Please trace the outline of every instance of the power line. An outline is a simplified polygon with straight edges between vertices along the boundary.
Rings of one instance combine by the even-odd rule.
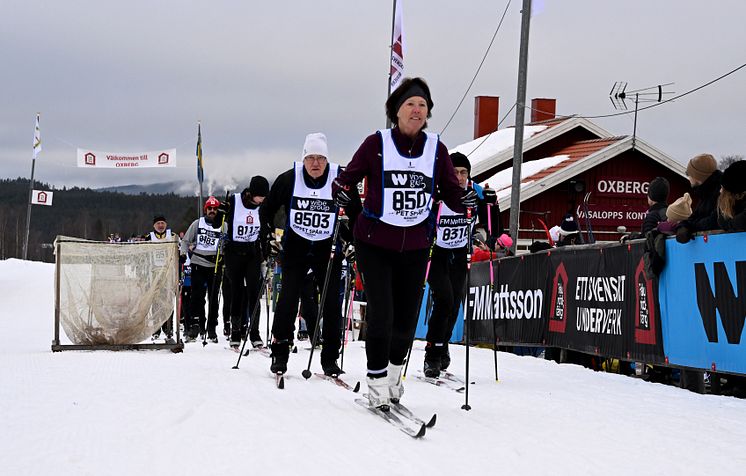
[[[489,52],[500,29],[507,12],[512,0],[508,0],[507,4],[503,12],[500,20],[484,55],[470,83],[454,111],[440,133],[442,135],[450,124],[458,111],[473,85],[484,63]]]
[[[660,106],[693,93],[713,84],[729,76],[746,67],[746,62],[732,70],[703,84],[678,95],[641,108],[637,111],[641,111]],[[595,119],[614,117],[632,114],[636,111],[625,111],[617,113],[598,115],[589,115],[585,116],[581,115],[563,115],[555,114],[555,117],[566,119],[567,118],[572,118]],[[533,111],[548,114],[552,114],[550,112],[539,110],[527,105],[523,106]]]
[[[465,155],[468,157],[472,155],[478,148],[482,146],[485,142],[495,131],[493,131],[486,135],[482,141],[470,152]],[[497,128],[499,128],[502,123],[506,120],[508,116],[515,108],[517,104],[518,103],[514,103],[508,111],[498,123]]]

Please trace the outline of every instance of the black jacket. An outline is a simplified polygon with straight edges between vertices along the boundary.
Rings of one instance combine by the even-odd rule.
[[[693,233],[697,232],[715,230],[719,229],[717,213],[717,203],[720,191],[721,171],[716,170],[707,180],[700,185],[693,187],[691,192],[692,198],[698,203],[687,220],[682,221],[677,229],[677,241],[684,243],[688,242],[691,238]]]
[[[642,222],[641,233],[644,234],[656,228],[660,222],[667,220],[666,212],[667,210],[667,205],[661,202],[657,202],[650,207]]]
[[[286,217],[282,242],[283,255],[302,258],[309,254],[315,256],[321,253],[328,254],[331,246],[331,238],[319,241],[310,241],[298,235],[288,226],[287,213],[290,205],[295,183],[295,171],[293,167],[277,177],[260,209],[260,217],[262,225],[261,237],[268,241],[270,233],[274,230],[274,217],[281,208],[285,206],[285,213]],[[350,187],[350,193],[352,201],[345,211],[352,223],[360,212],[361,204],[356,187]],[[325,186],[328,175],[331,167],[327,166],[322,176],[315,180],[303,169],[303,175],[305,183],[308,187],[317,189]],[[351,239],[351,235],[348,230],[352,230],[352,224],[348,227],[340,227],[340,235],[344,240]]]
[[[726,218],[719,214],[718,215],[718,225],[724,230],[730,232],[739,232],[746,231],[746,198],[736,202],[734,209],[734,214],[733,218]]]

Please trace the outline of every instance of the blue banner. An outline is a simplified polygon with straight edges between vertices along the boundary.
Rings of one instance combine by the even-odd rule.
[[[660,278],[660,298],[664,351],[669,364],[746,374],[746,339],[743,334],[744,321],[746,317],[746,233],[735,233],[697,237],[686,245],[669,238],[666,243],[666,264]]]
[[[427,322],[429,318],[429,314],[432,309],[430,301],[428,297],[430,295],[429,290],[429,285],[427,285],[425,291],[423,300],[421,304],[419,316],[416,330],[415,337],[419,339],[426,339],[427,331]],[[462,343],[464,338],[463,333],[464,324],[463,303],[458,313],[459,314],[453,329],[450,342],[453,343]]]

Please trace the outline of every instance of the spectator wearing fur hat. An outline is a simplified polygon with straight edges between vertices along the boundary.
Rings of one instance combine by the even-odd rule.
[[[572,213],[567,213],[563,219],[562,223],[560,225],[559,235],[560,239],[556,243],[556,247],[581,244],[583,243],[582,238],[577,221]]]
[[[676,238],[679,243],[687,243],[693,238],[693,234],[697,232],[719,229],[717,221],[717,204],[720,188],[720,183],[722,172],[717,169],[717,161],[711,154],[701,154],[692,158],[687,164],[686,173],[692,187],[691,192],[691,197],[696,204],[689,218],[681,222],[676,232]]]
[[[667,201],[670,188],[668,180],[662,177],[657,177],[649,182],[647,194],[647,201],[649,208],[642,222],[641,233],[644,234],[656,228],[658,224],[666,220],[666,215]]]
[[[733,163],[723,172],[720,195],[718,199],[718,223],[721,228],[726,231],[733,232],[746,231],[746,161],[742,160]]]

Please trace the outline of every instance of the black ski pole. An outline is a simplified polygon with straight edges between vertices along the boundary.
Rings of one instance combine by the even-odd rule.
[[[467,254],[467,274],[465,286],[464,301],[464,307],[465,321],[464,325],[465,333],[466,352],[465,361],[465,402],[461,408],[467,411],[471,410],[471,407],[468,402],[470,381],[469,370],[470,325],[470,315],[468,311],[468,295],[470,284],[471,255],[472,253],[472,235],[469,231],[468,235]],[[471,209],[467,207],[467,222],[471,221]]]
[[[310,369],[315,348],[318,341],[320,326],[329,283],[337,246],[336,242],[338,237],[341,220],[344,214],[344,207],[339,207],[336,222],[334,228],[329,261],[327,265],[326,273],[322,289],[321,298],[318,305],[318,311],[309,359],[307,368],[302,372],[302,376],[308,380],[312,375]]]
[[[264,289],[267,315],[266,320],[266,330],[265,343],[266,341],[268,346],[270,342],[270,325],[269,321],[270,315],[270,301],[272,298],[272,285],[270,279],[266,279],[265,282],[265,289]],[[274,278],[274,259],[270,256],[267,261],[267,267],[265,271],[266,275]]]
[[[432,256],[434,247],[437,240],[437,229],[442,207],[442,201],[438,206],[438,210],[436,215],[435,226],[433,230],[433,234],[430,245],[425,275],[418,300],[416,301],[419,303],[416,310],[417,316],[416,323],[419,319],[419,315],[423,300],[425,296],[425,289],[427,285]],[[412,338],[404,364],[404,368],[402,376],[403,381],[406,377],[414,341],[414,335]]]
[[[346,344],[346,339],[352,306],[352,297],[351,283],[355,283],[351,279],[352,267],[349,261],[347,263],[347,273],[345,281],[345,287],[344,312],[342,319],[343,322],[341,340],[342,344],[340,356],[340,369],[344,369],[344,355]]]
[[[588,238],[590,243],[595,243],[595,239],[593,233],[589,214],[588,203],[590,198],[591,192],[587,192],[584,198],[583,204],[585,216],[586,225]]]
[[[248,336],[250,332],[251,326],[254,321],[257,312],[260,308],[262,294],[265,292],[267,280],[271,275],[268,267],[265,273],[265,275],[262,279],[259,290],[259,294],[253,307],[252,312],[249,316],[249,321],[245,332],[243,336],[242,335],[243,341],[236,364],[231,368],[238,369],[241,358],[243,356],[244,350],[248,341]]]
[[[499,381],[498,372],[497,337],[497,316],[493,315],[492,317],[493,331],[493,347],[494,359],[495,377],[496,381]],[[494,298],[494,279],[493,256],[494,251],[490,248],[490,299],[491,304]],[[491,212],[492,204],[487,204],[488,214],[488,234],[492,237],[492,227]],[[495,248],[497,245],[495,242]]]

